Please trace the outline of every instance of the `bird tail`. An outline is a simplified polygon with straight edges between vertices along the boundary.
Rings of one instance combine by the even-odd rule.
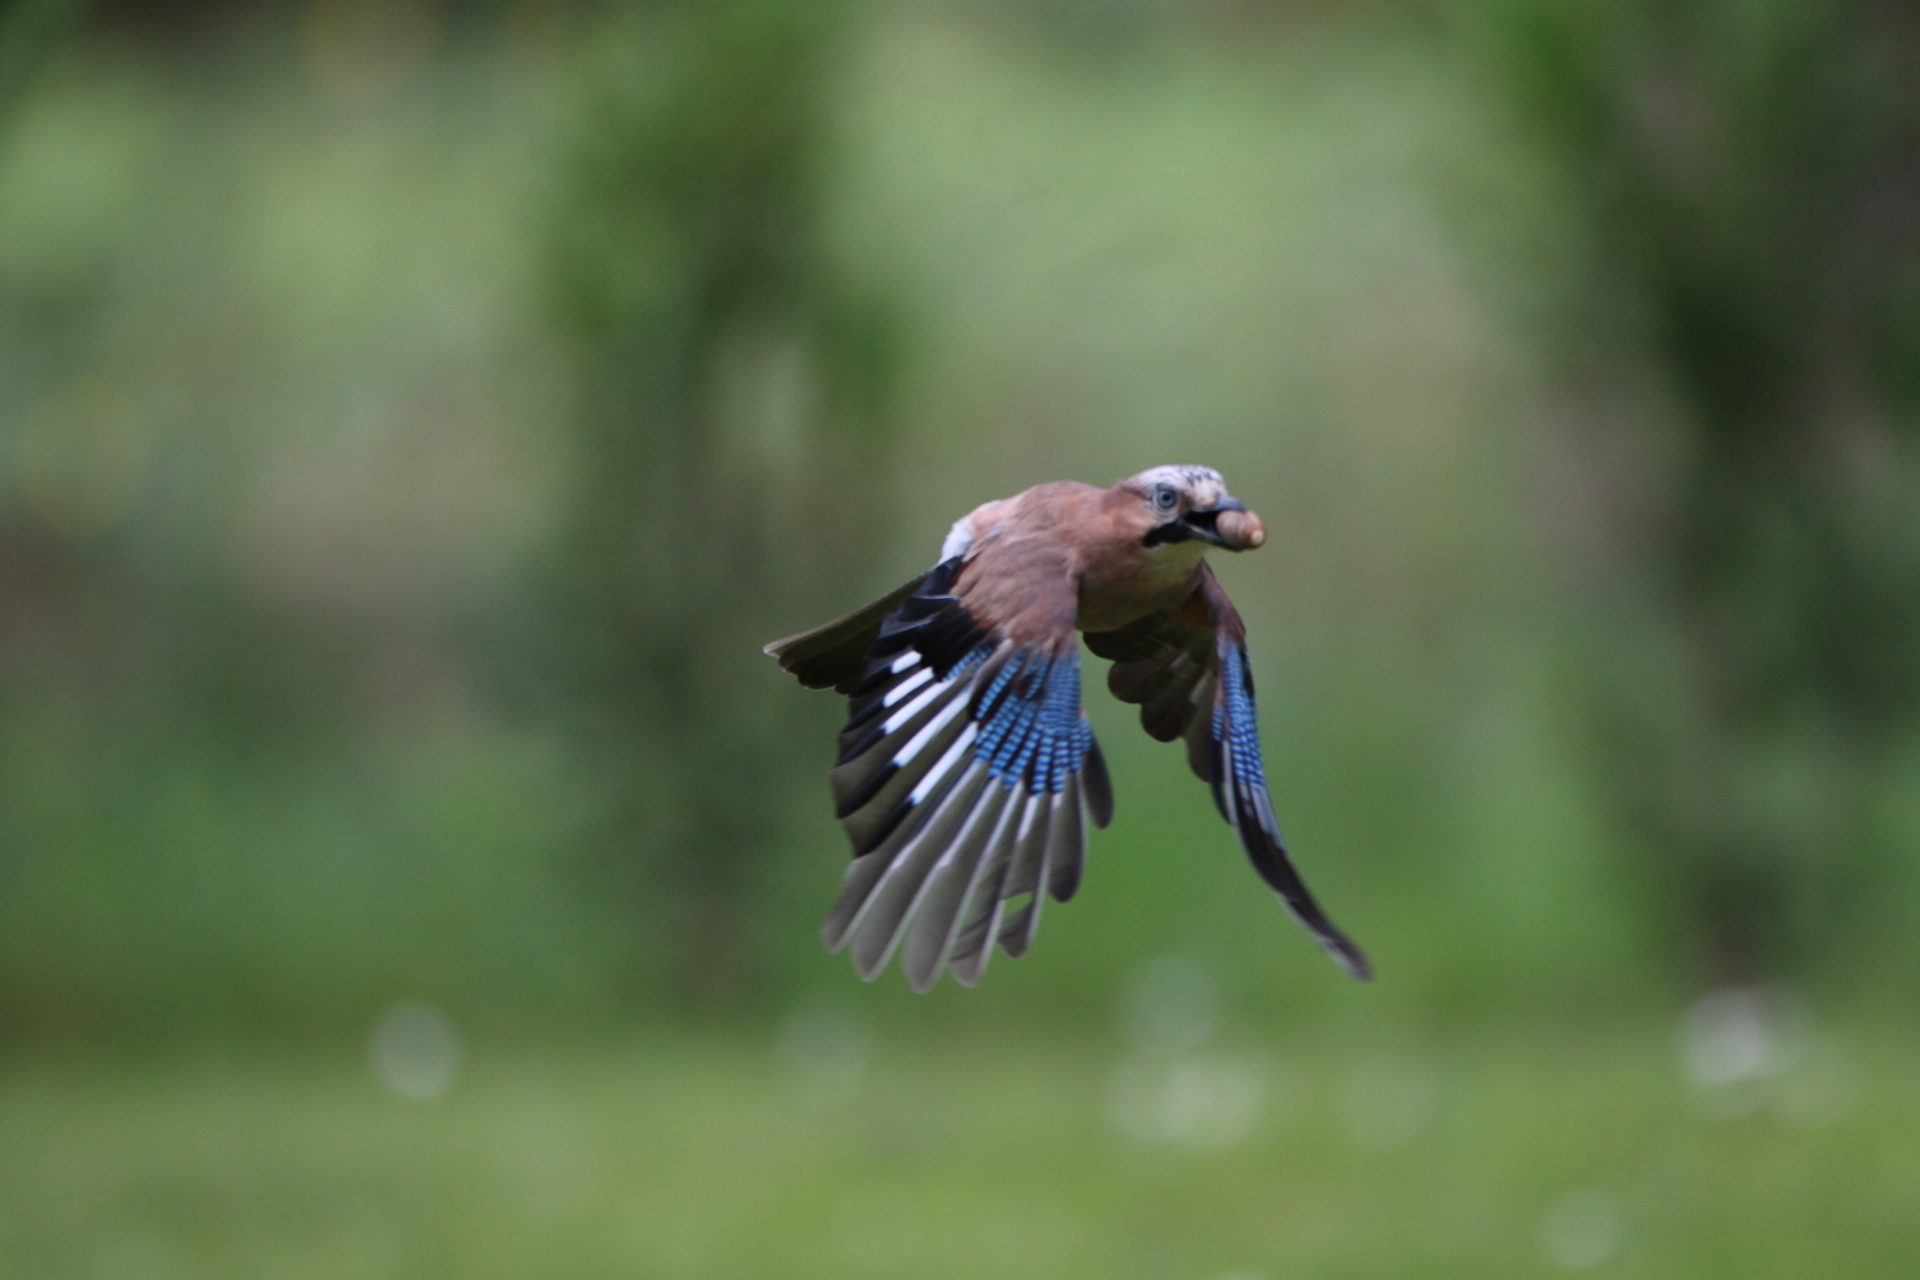
[[[838,619],[766,645],[763,651],[777,659],[782,669],[794,675],[807,688],[832,688],[847,694],[864,674],[865,660],[886,618],[915,594],[932,571],[921,574],[886,595]]]

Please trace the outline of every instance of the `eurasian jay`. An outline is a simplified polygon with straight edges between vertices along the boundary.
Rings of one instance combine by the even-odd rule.
[[[995,943],[1012,956],[1024,955],[1035,933],[1044,896],[1067,901],[1080,883],[1086,847],[1086,820],[1105,828],[1113,806],[1108,772],[1080,704],[1079,629],[1093,653],[1112,662],[1108,684],[1115,697],[1141,706],[1143,727],[1157,740],[1184,737],[1191,769],[1206,783],[1259,874],[1342,968],[1358,979],[1372,976],[1365,955],[1327,918],[1288,859],[1265,783],[1242,620],[1202,557],[1209,545],[1236,551],[1262,545],[1264,526],[1208,467],[1163,465],[1104,489],[1072,481],[1046,483],[976,509],[953,525],[934,568],[852,614],[765,647],[808,688],[833,688],[851,699],[831,788],[855,855],[822,932],[830,951],[850,946],[857,973],[870,981],[903,946],[902,966],[914,989],[925,991],[946,968],[966,987],[979,981]]]

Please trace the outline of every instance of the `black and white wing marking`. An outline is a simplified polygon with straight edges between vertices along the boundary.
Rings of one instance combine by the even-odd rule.
[[[1208,571],[1195,595],[1181,606],[1114,631],[1088,634],[1087,643],[1097,655],[1114,660],[1108,683],[1116,698],[1142,706],[1142,725],[1158,740],[1184,737],[1193,773],[1210,784],[1217,807],[1234,830],[1257,873],[1281,898],[1289,910],[1346,972],[1361,980],[1372,977],[1371,966],[1359,947],[1326,916],[1289,858],[1268,792],[1256,722],[1253,684],[1240,617]]]
[[[1014,957],[1026,952],[1038,924],[1043,896],[1066,902],[1076,890],[1084,864],[1087,816],[1103,828],[1112,814],[1106,769],[1081,708],[1078,652],[1070,637],[1061,652],[1013,642],[977,621],[950,591],[960,562],[956,558],[937,567],[919,593],[886,620],[872,651],[866,674],[854,690],[832,789],[855,855],[822,933],[830,950],[850,949],[857,972],[870,981],[899,948],[903,968],[915,990],[927,990],[946,968],[965,986],[978,982],[995,943]]]
[[[923,573],[884,596],[840,618],[768,644],[763,651],[777,659],[783,669],[796,676],[806,688],[833,688],[842,693],[850,693],[866,669],[866,659],[884,622],[925,583],[929,575]]]

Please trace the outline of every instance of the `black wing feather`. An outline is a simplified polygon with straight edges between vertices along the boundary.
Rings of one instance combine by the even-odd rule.
[[[920,575],[873,602],[838,619],[767,645],[763,649],[808,688],[833,688],[842,693],[850,693],[867,668],[867,658],[886,618],[923,587],[935,570]]]

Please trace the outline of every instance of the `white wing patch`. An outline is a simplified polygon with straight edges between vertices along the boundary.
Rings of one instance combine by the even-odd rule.
[[[883,698],[883,705],[890,707],[896,704],[920,686],[933,678],[933,672],[929,669],[924,668],[901,680],[886,692]]]
[[[956,556],[964,555],[975,541],[971,521],[973,516],[969,513],[955,522],[952,526],[942,545],[940,558],[943,562]]]

